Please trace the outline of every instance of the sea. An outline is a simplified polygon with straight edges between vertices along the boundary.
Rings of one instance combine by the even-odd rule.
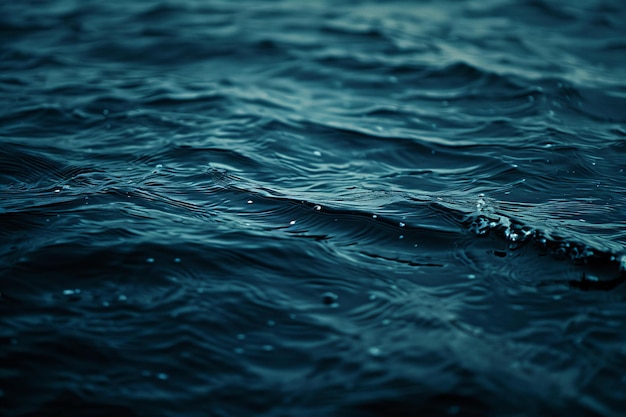
[[[64,416],[369,417],[376,416],[622,416],[626,407],[626,3],[622,0],[108,0],[0,1],[0,416]]]

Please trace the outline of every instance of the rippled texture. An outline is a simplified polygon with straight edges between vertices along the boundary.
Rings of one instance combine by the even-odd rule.
[[[0,2],[0,414],[8,416],[81,415],[156,416],[269,416],[544,415],[619,416],[626,407],[626,6],[623,1],[296,1],[38,1]]]

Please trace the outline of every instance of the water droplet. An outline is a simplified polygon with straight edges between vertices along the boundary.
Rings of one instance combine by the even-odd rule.
[[[127,296],[123,295],[125,294],[120,294],[118,297],[118,301],[125,301],[127,300]]]
[[[314,155],[318,157],[321,157],[322,155],[322,153],[321,152],[316,150],[316,151],[313,152]]]
[[[401,227],[405,227],[405,223],[401,222],[399,222],[399,226]]]
[[[338,299],[338,295],[332,292],[325,292],[322,296],[322,297],[324,304],[328,305],[332,305],[337,303]]]
[[[373,213],[372,218],[376,219],[378,217],[375,213],[374,215]]]
[[[55,193],[59,193],[60,191],[60,189],[55,189],[54,191]]]
[[[181,259],[179,258],[174,258],[174,262],[176,263],[180,263],[181,261]]]
[[[157,164],[156,167],[158,169],[163,168],[163,165],[161,164]]]
[[[248,199],[247,204],[253,204],[253,200],[249,200]]]
[[[468,279],[472,280],[476,279],[476,275],[474,274],[468,274],[467,277]]]
[[[377,347],[371,347],[368,349],[368,353],[373,356],[380,356],[381,352],[381,350]]]
[[[319,205],[315,205],[314,208],[316,211],[320,211],[322,207]]]
[[[291,220],[289,224],[292,225],[296,224],[296,220],[292,220],[292,222]]]
[[[159,373],[156,375],[158,379],[163,380],[167,380],[169,377],[169,375],[165,373]]]
[[[146,261],[148,263],[154,263],[155,259],[153,258],[147,258]]]
[[[405,236],[401,235],[400,234],[399,239],[403,239],[404,237]]]

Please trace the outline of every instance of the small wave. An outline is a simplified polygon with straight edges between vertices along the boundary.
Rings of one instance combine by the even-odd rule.
[[[527,244],[531,244],[541,253],[548,254],[557,259],[567,259],[578,265],[590,265],[602,273],[602,278],[584,272],[580,282],[572,282],[572,286],[589,289],[596,289],[612,288],[626,281],[626,273],[625,264],[626,256],[623,245],[612,243],[606,240],[604,245],[595,247],[586,243],[583,235],[573,233],[569,238],[565,229],[536,226],[525,224],[511,214],[520,210],[520,215],[525,211],[532,211],[534,205],[506,204],[507,209],[499,208],[491,201],[481,194],[476,201],[476,209],[463,219],[472,232],[480,236],[494,234],[507,241],[509,250],[515,250]],[[552,205],[553,210],[559,207]],[[546,215],[545,208],[541,210]],[[574,211],[580,215],[579,210]]]

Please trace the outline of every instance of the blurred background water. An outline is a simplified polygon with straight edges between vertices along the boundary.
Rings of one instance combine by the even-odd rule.
[[[156,416],[268,416],[545,415],[620,416],[626,406],[626,50],[626,3],[618,0],[354,1],[158,1],[31,0],[0,3],[0,413],[7,416],[80,415]]]

